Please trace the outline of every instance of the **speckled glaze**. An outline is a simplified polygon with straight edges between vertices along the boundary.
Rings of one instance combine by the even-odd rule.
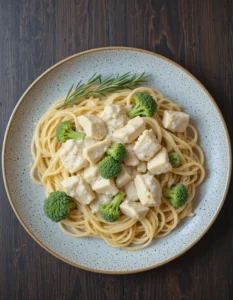
[[[40,76],[23,95],[13,113],[6,132],[3,150],[3,171],[6,188],[10,202],[17,216],[24,227],[33,238],[45,249],[59,258],[78,267],[94,271],[106,273],[129,273],[138,272],[159,266],[177,257],[186,251],[198,241],[210,227],[220,210],[225,198],[229,185],[231,170],[231,153],[229,137],[225,123],[214,101],[202,85],[189,73],[169,60],[155,54],[138,49],[126,48],[102,48],[81,53],[62,61]],[[36,123],[54,101],[66,94],[70,86],[81,79],[86,80],[96,72],[101,73],[105,76],[112,74],[121,74],[129,71],[135,73],[145,72],[150,75],[148,85],[159,89],[163,94],[182,106],[191,117],[191,123],[196,126],[200,134],[200,143],[205,152],[207,176],[205,181],[198,190],[193,202],[194,206],[195,217],[183,220],[174,232],[164,238],[155,240],[150,247],[141,251],[133,252],[111,248],[102,240],[91,238],[73,238],[66,235],[59,229],[58,225],[46,218],[43,213],[43,202],[45,195],[44,188],[31,182],[29,174],[29,165],[32,160],[30,152],[30,145]]]

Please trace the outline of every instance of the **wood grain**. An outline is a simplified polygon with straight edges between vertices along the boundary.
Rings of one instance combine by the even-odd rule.
[[[117,0],[0,0],[0,137],[2,141],[5,128],[11,113],[20,96],[32,81],[50,66],[62,59],[77,52],[96,47],[122,45],[143,48],[166,56],[181,64],[201,80],[214,97],[224,116],[233,139],[233,2],[229,0]],[[39,247],[24,230],[14,215],[6,196],[2,181],[0,187],[0,300],[34,299],[62,299],[109,299],[114,300],[169,299],[233,299],[233,190],[232,185],[221,213],[215,223],[203,239],[186,254],[174,261],[160,268],[139,274],[121,276],[96,274],[77,269],[58,260]]]

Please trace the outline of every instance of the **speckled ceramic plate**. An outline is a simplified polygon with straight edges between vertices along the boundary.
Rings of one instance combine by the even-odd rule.
[[[194,77],[180,66],[161,56],[143,50],[128,48],[113,48],[96,49],[80,53],[62,61],[51,68],[37,79],[27,90],[21,98],[10,119],[6,132],[3,150],[3,172],[5,184],[9,199],[14,211],[22,225],[33,238],[47,251],[64,261],[78,267],[93,271],[107,273],[130,273],[144,271],[164,264],[179,256],[193,246],[206,232],[210,227],[221,209],[229,186],[231,169],[231,153],[229,137],[224,120],[217,106],[209,93]],[[55,100],[66,94],[71,85],[81,79],[86,80],[96,72],[101,73],[106,76],[110,74],[121,74],[129,71],[136,73],[145,72],[151,76],[148,85],[159,89],[163,94],[184,107],[186,112],[190,114],[192,123],[197,127],[200,134],[200,143],[205,152],[207,175],[205,182],[201,186],[193,202],[194,206],[195,217],[183,220],[176,230],[167,237],[155,240],[149,248],[136,252],[130,252],[109,247],[102,240],[91,238],[85,238],[75,239],[64,234],[57,225],[45,217],[43,213],[43,202],[45,195],[43,188],[31,182],[29,174],[29,165],[32,160],[30,153],[30,145],[35,127],[34,125]]]

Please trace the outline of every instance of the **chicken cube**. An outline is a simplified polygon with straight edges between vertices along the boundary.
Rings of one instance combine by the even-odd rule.
[[[137,171],[140,173],[145,173],[147,170],[147,165],[145,161],[141,161],[137,167]]]
[[[107,137],[113,136],[112,135],[112,133],[118,129],[124,127],[124,126],[128,120],[125,109],[120,105],[116,104],[107,104],[106,106],[105,104],[104,110],[98,114],[99,117],[103,120],[104,120],[108,130],[108,134]]]
[[[102,140],[107,134],[107,129],[104,121],[95,115],[87,114],[86,115],[82,115],[78,117],[79,124],[81,125],[87,136],[88,137],[90,137],[96,140]]]
[[[107,195],[116,195],[118,192],[119,191],[115,184],[113,179],[105,179],[101,177],[100,177],[93,183],[92,188],[95,192],[103,194],[101,193],[103,193]]]
[[[96,180],[99,175],[98,174],[98,170],[97,165],[90,165],[83,170],[83,174],[82,175],[85,180],[90,184],[92,185]]]
[[[101,201],[99,202],[105,204],[106,204],[110,203],[113,197],[112,195],[102,194],[97,194],[97,200]]]
[[[111,144],[111,140],[107,139],[102,141],[101,141],[91,145],[83,149],[83,155],[90,163],[94,164],[98,162],[103,156]]]
[[[183,112],[172,111],[170,110],[165,110],[164,113],[162,121],[163,125],[166,129],[168,129],[173,132],[184,132],[186,129],[189,123],[189,115]]]
[[[83,140],[75,140],[72,139],[68,140],[64,143],[63,144],[59,152],[59,156],[62,163],[65,169],[71,174],[76,172],[84,168],[88,165],[88,161],[84,158],[82,153],[83,145]]]
[[[120,140],[124,143],[131,143],[144,131],[145,127],[145,123],[141,117],[137,116],[129,121],[128,122],[124,127],[117,130],[113,133],[113,137]]]
[[[96,197],[90,186],[80,175],[76,176],[69,177],[65,179],[61,182],[63,189],[66,193],[68,195],[76,200],[82,204],[86,205],[91,203]]]
[[[160,184],[157,179],[155,179],[152,175],[148,174],[140,175],[141,174],[137,175],[134,181],[136,188],[138,197],[140,201],[143,206],[158,206],[161,204],[162,190]]]
[[[139,199],[138,196],[134,181],[135,180],[133,180],[129,181],[124,187],[124,189],[126,196],[126,198],[130,201],[137,201]]]
[[[96,143],[96,140],[91,138],[89,138],[86,136],[85,135],[83,142],[83,148],[87,147]]]
[[[162,148],[147,164],[147,168],[152,174],[157,175],[164,173],[166,173],[172,170],[172,167],[169,161],[169,157],[167,152],[165,148],[163,146]]]
[[[134,144],[130,144],[126,146],[126,150],[127,150],[125,159],[124,160],[124,164],[127,166],[137,166],[140,162],[135,153],[133,150]]]
[[[145,130],[139,137],[133,149],[137,157],[142,161],[148,161],[160,150],[161,146],[158,142],[152,130],[152,129],[148,130]]]
[[[99,207],[100,203],[101,202],[97,199],[95,199],[95,200],[91,202],[89,208],[90,206],[91,211],[93,214],[98,212]]]
[[[123,214],[133,219],[142,220],[145,218],[147,213],[148,213],[149,209],[149,208],[144,206],[139,202],[134,202],[126,200],[122,202],[120,206],[120,209]]]
[[[133,177],[131,178],[135,178],[138,173],[137,168],[137,166],[126,166],[128,173]]]
[[[111,202],[112,198],[113,197],[108,195],[102,194],[97,194],[96,196],[96,200],[95,200],[90,203],[90,208],[92,212],[93,213],[97,213],[99,208],[99,205],[102,204],[107,204]]]
[[[116,180],[116,184],[118,188],[121,188],[132,179],[132,178],[124,166],[122,166],[122,170],[120,174],[117,176]]]

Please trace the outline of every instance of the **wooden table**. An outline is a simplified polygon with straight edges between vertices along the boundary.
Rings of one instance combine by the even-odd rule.
[[[233,1],[229,0],[114,0],[0,0],[0,133],[1,141],[10,115],[19,98],[28,86],[43,72],[50,66],[64,58],[80,51],[97,47],[120,45],[138,47],[162,54],[185,67],[203,83],[214,97],[224,116],[232,137],[233,127]],[[188,299],[233,299],[233,191],[232,184],[223,208],[217,220],[203,239],[186,254],[165,266],[143,273],[131,275],[105,275],[92,273],[77,269],[60,261],[39,247],[25,231],[16,218],[8,202],[2,181],[0,187],[1,198],[0,205],[0,299],[6,300],[13,299],[33,300],[38,299],[48,300],[83,299],[127,299],[163,299],[167,300]]]

